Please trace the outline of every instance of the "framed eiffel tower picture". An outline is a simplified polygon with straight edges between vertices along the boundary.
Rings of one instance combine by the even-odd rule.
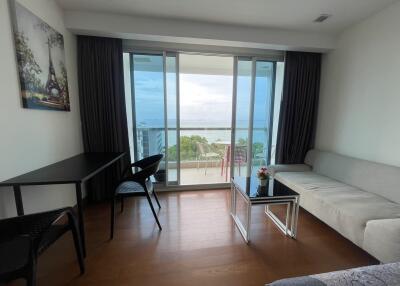
[[[49,25],[15,0],[9,0],[14,36],[15,48],[22,104],[24,108],[48,110],[70,111],[70,106],[67,75],[65,60],[64,41],[63,35]]]

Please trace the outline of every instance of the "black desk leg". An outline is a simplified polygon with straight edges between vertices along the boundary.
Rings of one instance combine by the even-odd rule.
[[[81,183],[76,183],[76,194],[78,213],[79,225],[80,237],[81,235],[83,254],[85,258],[86,256],[86,250],[85,235],[84,226],[83,211],[82,198]]]
[[[24,211],[22,199],[21,190],[19,185],[15,185],[13,186],[14,192],[14,194],[16,206],[18,216],[20,216],[24,215]]]

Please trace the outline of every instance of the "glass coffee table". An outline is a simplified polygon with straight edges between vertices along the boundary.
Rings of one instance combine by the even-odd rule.
[[[258,178],[254,177],[237,177],[231,179],[231,214],[234,221],[240,232],[247,243],[250,241],[251,211],[252,205],[261,204],[265,204],[265,213],[276,225],[284,234],[294,239],[296,238],[300,195],[289,188],[271,177],[269,178],[266,186],[260,187]],[[269,205],[286,204],[286,218],[284,223],[270,210]],[[238,199],[244,200],[246,207],[246,221],[244,225],[237,214],[237,203]]]

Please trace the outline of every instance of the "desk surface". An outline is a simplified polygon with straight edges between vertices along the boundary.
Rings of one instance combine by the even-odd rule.
[[[7,180],[0,183],[0,186],[27,185],[36,185],[61,184],[80,183],[92,177],[125,155],[125,152],[117,152],[113,153],[109,152],[100,153],[83,153],[44,167],[27,173]]]

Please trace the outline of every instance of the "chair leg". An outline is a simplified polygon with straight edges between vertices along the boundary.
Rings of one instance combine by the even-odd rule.
[[[36,286],[36,280],[37,264],[37,260],[35,256],[34,258],[30,258],[32,259],[30,262],[30,268],[28,271],[26,278],[27,284],[25,285],[30,286]]]
[[[112,240],[114,235],[114,231],[115,215],[115,197],[111,199],[111,209],[110,213],[111,215],[110,232],[110,240]]]
[[[160,204],[156,193],[154,187],[153,188],[153,194],[155,198],[158,205],[159,209],[161,209],[161,205]]]
[[[70,226],[72,231],[73,237],[76,253],[78,260],[80,269],[80,273],[83,274],[85,273],[85,266],[84,261],[82,248],[81,239],[79,232],[78,226],[76,221],[71,215],[70,217]]]
[[[221,161],[221,176],[223,176],[224,161],[224,158],[222,158]]]
[[[145,193],[150,206],[154,217],[158,225],[160,231],[161,229],[162,231],[162,227],[158,219],[157,215],[155,211],[149,194],[147,188],[145,188]]]
[[[230,160],[228,159],[227,158],[225,165],[225,181],[228,181],[228,169],[230,164]]]
[[[122,213],[124,209],[124,199],[122,195],[121,198],[121,203],[120,201],[121,205],[120,212]]]

